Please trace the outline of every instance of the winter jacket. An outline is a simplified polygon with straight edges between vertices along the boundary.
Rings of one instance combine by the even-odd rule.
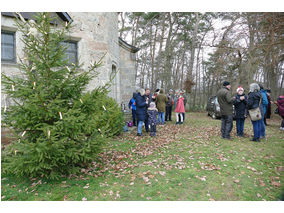
[[[160,91],[160,95],[159,93],[156,100],[156,105],[159,112],[165,112],[166,110],[166,104],[168,100],[168,99],[165,94],[164,95],[162,88]]]
[[[154,101],[153,99],[152,101],[152,94],[146,95],[145,93],[145,101],[147,97],[149,100],[148,99],[147,109],[149,107],[150,103]]]
[[[184,103],[184,97],[181,96],[177,101],[177,103],[176,107],[175,112],[180,113],[184,113],[185,112]]]
[[[148,116],[148,121],[149,125],[157,125],[158,123],[157,117],[158,113],[158,111],[156,110],[150,110],[149,108],[147,112]]]
[[[235,107],[235,111],[236,115],[235,118],[245,118],[246,111],[247,101],[247,95],[246,97],[244,93],[243,95],[236,94],[235,98],[236,98],[234,102],[233,103]],[[244,100],[240,100],[240,96],[241,98],[242,96],[246,98]]]
[[[145,121],[146,117],[147,104],[146,103],[145,96],[141,96],[140,91],[136,96],[136,111],[137,121]]]
[[[257,108],[258,107],[259,107],[260,102],[262,98],[262,94],[259,92],[250,92],[248,95],[247,108],[248,110]],[[264,112],[262,107],[260,107],[261,113],[263,117],[264,113],[262,112]]]
[[[268,100],[266,90],[260,90],[260,92],[262,95],[262,104],[263,112],[265,115],[266,111],[266,110],[268,106]]]
[[[184,101],[184,106],[186,106],[187,100],[186,96],[184,94],[183,98],[184,97],[183,103]]]
[[[220,106],[221,115],[232,115],[233,113],[233,103],[234,99],[231,95],[230,91],[226,87],[222,87],[217,93],[218,102]]]
[[[171,106],[172,106],[174,101],[172,95],[168,94],[167,96],[168,100],[166,104],[166,106],[170,107]]]
[[[135,100],[134,97],[129,101],[128,107],[129,105],[129,108],[133,108],[131,109],[136,110]]]
[[[269,119],[271,116],[271,97],[268,95],[267,94],[268,104],[266,115],[266,119],[267,117]]]
[[[284,116],[284,96],[280,96],[277,100],[276,104],[277,104],[279,110],[279,114],[280,116]]]
[[[176,109],[177,101],[179,97],[180,96],[176,95],[174,97],[174,109],[175,107]]]

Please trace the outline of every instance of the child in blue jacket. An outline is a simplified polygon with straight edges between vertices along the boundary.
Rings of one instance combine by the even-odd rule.
[[[133,125],[136,126],[136,103],[135,99],[136,93],[133,93],[133,96],[129,102],[128,106],[130,110],[131,108],[132,110],[132,115]]]

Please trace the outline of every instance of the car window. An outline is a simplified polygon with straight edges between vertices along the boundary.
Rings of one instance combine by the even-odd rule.
[[[218,106],[219,102],[218,104],[218,99],[216,97],[215,101],[215,105],[216,103]]]

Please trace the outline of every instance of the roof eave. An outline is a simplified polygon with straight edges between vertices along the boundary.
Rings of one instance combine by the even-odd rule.
[[[129,44],[120,37],[118,37],[119,41],[119,44],[123,46],[127,49],[132,53],[135,53],[139,51],[141,49],[139,48]]]

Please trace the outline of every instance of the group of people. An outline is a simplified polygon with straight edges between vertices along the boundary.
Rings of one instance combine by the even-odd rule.
[[[244,137],[244,130],[245,118],[250,115],[253,127],[253,138],[249,139],[259,143],[261,139],[265,139],[266,133],[266,118],[270,118],[271,112],[271,106],[272,102],[270,96],[271,91],[269,89],[265,90],[261,84],[254,83],[250,84],[248,96],[245,95],[244,90],[241,86],[238,87],[234,96],[231,95],[231,87],[230,82],[225,81],[222,88],[217,92],[217,96],[220,107],[221,115],[221,134],[223,139],[232,139],[230,136],[233,126],[233,118],[234,116],[236,120],[237,136]],[[156,126],[159,124],[164,125],[166,121],[172,121],[172,113],[173,107],[176,114],[176,124],[183,124],[185,117],[185,110],[186,98],[183,90],[179,90],[174,94],[171,88],[167,94],[164,93],[163,89],[157,89],[153,95],[148,87],[146,90],[140,89],[137,93],[133,93],[133,96],[129,102],[129,106],[132,110],[132,117],[134,126],[137,126],[137,135],[142,137],[142,128],[144,123],[146,132],[150,132],[151,137],[156,135]],[[280,96],[274,103],[278,106],[278,113],[282,118],[280,130],[284,130],[284,96]]]
[[[142,128],[144,123],[146,132],[150,132],[150,136],[156,136],[156,124],[164,125],[168,121],[172,121],[172,114],[173,106],[176,113],[176,124],[183,124],[185,117],[185,112],[186,98],[183,90],[177,90],[174,96],[172,88],[166,95],[162,89],[156,89],[153,95],[149,88],[144,89],[139,89],[137,93],[133,93],[133,96],[129,102],[128,106],[132,111],[132,117],[134,126],[137,126],[137,135],[142,137]]]
[[[221,115],[221,134],[223,139],[231,139],[230,134],[233,127],[233,106],[234,104],[237,132],[237,136],[244,137],[244,121],[249,113],[252,123],[254,136],[250,139],[251,141],[260,142],[260,139],[265,139],[266,134],[265,133],[267,123],[266,122],[266,118],[270,118],[271,112],[271,106],[272,102],[270,96],[270,90],[265,90],[261,84],[254,83],[250,84],[248,96],[244,95],[244,90],[240,85],[237,89],[237,94],[233,98],[230,91],[231,87],[230,82],[225,81],[222,88],[217,92],[217,96],[220,107]],[[274,102],[277,106],[279,115],[283,118],[280,129],[284,131],[284,96],[281,96]]]

